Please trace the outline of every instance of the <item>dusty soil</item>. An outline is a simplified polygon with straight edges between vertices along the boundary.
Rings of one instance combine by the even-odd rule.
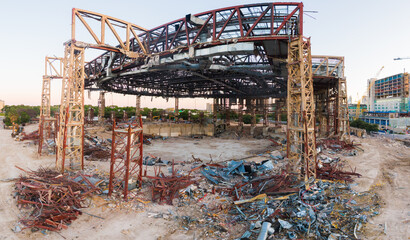
[[[81,215],[68,229],[58,233],[44,233],[27,230],[15,234],[12,230],[18,221],[20,213],[12,196],[13,183],[10,179],[17,178],[21,173],[14,165],[27,169],[36,169],[40,166],[54,166],[55,156],[37,156],[35,146],[27,142],[16,142],[11,139],[9,130],[4,130],[0,125],[0,161],[2,165],[0,169],[0,230],[0,239],[36,239],[40,238],[51,239],[155,239],[196,239],[198,235],[193,230],[187,231],[183,229],[170,219],[150,217],[155,213],[166,213],[175,212],[175,206],[134,203],[120,205],[114,208],[111,203],[101,198],[96,198],[93,205],[89,208],[84,209],[85,212],[96,215],[105,219],[98,218],[85,214]],[[372,138],[354,140],[361,143],[365,152],[353,157],[343,157],[364,176],[358,179],[354,185],[355,190],[362,191],[373,189],[379,193],[384,203],[379,216],[370,220],[366,227],[366,235],[363,239],[409,239],[410,197],[409,189],[410,149],[401,143],[391,140]],[[168,160],[175,159],[186,160],[191,159],[192,154],[206,161],[210,159],[209,153],[215,161],[251,156],[255,149],[263,152],[270,143],[265,140],[226,140],[207,138],[200,140],[182,139],[155,140],[152,146],[144,147],[145,152]],[[86,162],[86,166],[90,168],[108,164],[108,162]],[[34,130],[37,126],[29,126],[27,131]]]
[[[84,239],[85,235],[87,239],[142,239],[146,240],[155,239],[194,239],[196,232],[183,230],[175,222],[162,218],[149,217],[156,213],[163,213],[176,212],[174,206],[151,204],[145,205],[140,203],[122,204],[115,207],[108,201],[98,198],[91,207],[83,211],[104,218],[102,219],[83,214],[66,230],[59,233],[49,232],[45,233],[39,232],[32,233],[29,229],[16,234],[12,230],[17,224],[19,217],[19,211],[12,195],[13,189],[13,179],[19,177],[21,171],[14,167],[16,165],[24,169],[36,169],[41,166],[48,166],[53,167],[55,162],[55,156],[38,156],[36,152],[36,146],[29,142],[16,142],[10,136],[12,130],[6,130],[0,125],[0,161],[3,165],[0,169],[0,191],[4,194],[0,194],[0,239],[36,239],[40,238],[53,239]],[[253,155],[247,151],[263,151],[272,144],[267,140],[226,140],[206,138],[198,140],[185,138],[175,139],[155,140],[151,146],[144,146],[144,152],[169,160],[175,159],[192,160],[192,154],[208,163],[211,154],[214,161],[238,158]],[[108,162],[85,161],[86,168],[95,169],[108,169]],[[37,125],[26,126],[26,133],[35,130]]]
[[[379,216],[371,219],[367,225],[367,230],[365,239],[410,239],[410,148],[399,142],[382,137],[377,138],[371,137],[363,139],[354,138],[355,142],[360,142],[365,152],[353,157],[346,157],[349,163],[363,176],[356,180],[357,185],[353,184],[353,188],[357,191],[364,191],[373,189],[381,196],[383,203]]]
[[[259,153],[263,152],[272,145],[272,142],[265,139],[256,140],[258,139],[223,139],[207,137],[202,139],[182,138],[170,138],[165,140],[157,139],[153,141],[152,145],[144,145],[144,152],[149,153],[155,156],[160,157],[165,160],[170,160],[175,159],[175,161],[188,161],[192,159],[192,155],[204,161],[208,161],[212,160],[218,162],[234,159],[239,159],[248,157],[254,155],[254,153]]]

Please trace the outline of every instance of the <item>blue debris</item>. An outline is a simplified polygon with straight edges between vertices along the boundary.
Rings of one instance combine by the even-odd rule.
[[[219,184],[219,181],[218,181],[214,178],[207,172],[203,170],[199,171],[211,182],[216,185],[217,184]]]
[[[258,167],[258,170],[261,171],[270,171],[274,169],[274,166],[271,160],[267,160],[267,161],[263,163],[263,164]]]
[[[293,228],[291,227],[294,226],[290,223],[284,220],[278,219],[279,222],[282,228],[287,229]]]

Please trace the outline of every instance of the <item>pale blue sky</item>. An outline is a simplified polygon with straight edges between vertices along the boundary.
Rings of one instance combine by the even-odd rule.
[[[42,75],[44,74],[44,56],[63,56],[63,43],[70,38],[71,9],[74,7],[102,13],[128,21],[149,29],[164,23],[183,17],[189,13],[197,13],[208,10],[247,3],[268,2],[263,0],[252,1],[217,0],[197,1],[167,0],[157,1],[126,1],[122,0],[112,1],[59,0],[47,1],[14,1],[0,0],[0,67],[1,75],[0,98],[8,104],[40,105]],[[366,91],[366,80],[374,76],[382,66],[386,66],[379,77],[391,75],[401,72],[405,69],[410,72],[410,60],[392,61],[396,57],[410,57],[410,13],[410,1],[402,0],[383,1],[379,0],[304,0],[305,11],[318,11],[318,13],[307,13],[317,19],[304,15],[304,34],[312,38],[312,54],[345,56],[346,66],[345,72],[348,82],[348,94],[355,98]],[[135,104],[135,97],[107,94],[107,105],[114,104],[123,106]],[[167,103],[162,98],[151,102],[151,98],[143,98],[142,106],[173,107],[173,99]],[[61,87],[58,79],[52,83],[52,104],[59,104]],[[192,107],[205,108],[205,100],[182,100],[181,107]],[[86,99],[86,103],[97,104],[97,95],[92,93],[92,100]],[[81,35],[76,38],[81,41]]]

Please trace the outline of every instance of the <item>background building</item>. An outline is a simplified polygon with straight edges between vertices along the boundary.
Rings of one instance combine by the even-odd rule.
[[[401,73],[394,75],[376,80],[371,84],[372,79],[368,81],[368,85],[370,85],[368,94],[369,98],[368,104],[368,108],[370,112],[390,112],[405,113],[409,112],[409,73]]]
[[[0,100],[0,113],[2,111],[5,105],[5,104],[4,100]]]
[[[349,115],[349,120],[352,121],[360,117],[361,116],[363,116],[364,112],[367,111],[367,105],[365,104],[360,104],[360,111],[358,115],[357,112],[357,104],[350,104],[348,105]]]

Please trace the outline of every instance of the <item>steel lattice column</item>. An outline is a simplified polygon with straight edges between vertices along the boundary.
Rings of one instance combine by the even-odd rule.
[[[72,43],[68,43],[65,47],[64,67],[60,111],[60,119],[57,143],[56,166],[59,171],[63,172],[67,168],[71,170],[78,170],[84,168],[83,154],[84,132],[84,48],[75,47]]]
[[[344,78],[339,78],[338,81],[338,128],[337,132],[342,140],[346,140],[350,143],[350,131],[349,116],[347,98],[347,92],[346,79]]]
[[[312,76],[310,38],[305,40],[301,37],[289,42],[288,53],[288,79],[287,94],[288,104],[287,137],[287,153],[289,160],[290,168],[297,168],[302,162],[302,176],[304,176],[305,183],[308,187],[308,181],[310,177],[316,177],[316,154],[315,131],[315,110],[313,92],[313,80]]]
[[[117,126],[115,121],[113,122],[112,143],[109,188],[109,195],[113,195],[114,190],[120,192],[121,190],[125,200],[128,200],[128,188],[129,180],[135,176],[140,188],[142,183],[142,168],[143,146],[143,131],[142,118],[138,117],[136,122],[129,124],[121,125]]]
[[[40,109],[39,130],[39,135],[38,152],[41,156],[43,147],[45,140],[51,138],[52,129],[52,125],[50,109],[50,94],[51,82],[51,78],[45,75],[46,76],[43,76],[42,86],[41,105]],[[46,61],[46,66],[47,64],[47,59]]]
[[[44,116],[45,117],[47,118],[51,116],[50,113],[50,94],[51,82],[51,78],[47,76],[43,76],[42,89],[41,101],[40,118]]]

